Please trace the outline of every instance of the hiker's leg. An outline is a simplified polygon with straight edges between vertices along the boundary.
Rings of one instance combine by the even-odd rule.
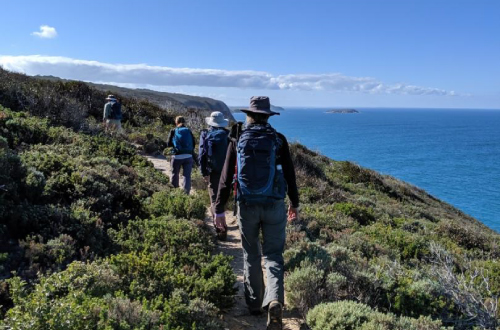
[[[121,123],[121,120],[117,120],[116,123],[116,129],[118,134],[121,134],[123,131]]]
[[[179,174],[182,160],[175,159],[174,155],[173,157],[172,155],[171,166],[171,172],[172,170],[171,177],[171,181],[172,185],[176,188],[179,187]]]
[[[251,310],[257,310],[261,308],[264,295],[264,288],[263,275],[261,265],[261,251],[259,238],[260,224],[260,206],[249,206],[239,203],[238,208],[238,223],[241,234],[244,262],[244,286],[246,303]]]
[[[220,179],[221,173],[219,172],[212,171],[209,176],[208,189],[209,194],[211,202],[211,214],[214,215],[215,213],[214,206],[217,198],[219,181]]]
[[[194,162],[192,157],[186,159],[184,159],[182,163],[183,173],[183,187],[187,195],[188,194],[189,194],[191,187],[191,174],[193,165],[193,161]]]
[[[263,253],[267,277],[267,282],[265,295],[262,307],[266,307],[271,301],[276,300],[284,304],[284,261],[283,256],[286,234],[286,211],[284,201],[280,200],[268,206],[265,206],[262,215],[263,247]]]

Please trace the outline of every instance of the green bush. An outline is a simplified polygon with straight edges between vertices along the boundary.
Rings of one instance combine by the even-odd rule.
[[[28,323],[31,329],[39,330],[94,329],[102,330],[117,329],[158,329],[163,327],[167,329],[190,329],[209,330],[222,329],[217,318],[217,306],[196,296],[199,292],[187,294],[189,287],[184,281],[173,283],[176,287],[169,291],[160,292],[157,286],[152,296],[140,294],[125,275],[120,273],[121,267],[116,267],[107,262],[97,262],[85,264],[80,262],[74,262],[64,271],[48,276],[41,276],[38,284],[30,291],[25,283],[18,276],[9,280],[11,294],[15,306],[9,310],[0,325],[13,329],[24,329]],[[150,288],[155,286],[151,282],[161,280],[157,277],[166,265],[161,263],[156,270],[153,264],[142,264],[151,273],[137,279],[149,284]],[[210,287],[224,287],[223,282],[213,283]],[[182,267],[176,271],[180,273],[187,270]],[[174,271],[175,266],[170,262],[170,268]],[[213,291],[206,294],[215,297]]]
[[[324,299],[324,271],[319,269],[315,265],[304,263],[302,263],[300,268],[296,269],[287,276],[285,280],[285,288],[287,288],[287,301],[290,307],[298,309],[305,316],[308,310],[319,303]]]
[[[155,193],[153,195],[146,205],[146,209],[151,215],[156,216],[171,215],[176,217],[189,219],[193,218],[198,219],[205,219],[206,207],[200,199],[194,196],[186,195],[182,190],[174,189],[175,190],[163,191]]]
[[[373,210],[360,206],[355,205],[351,203],[338,203],[334,205],[334,209],[339,211],[346,215],[350,216],[354,219],[361,225],[367,225],[375,221],[375,217],[373,214]]]
[[[392,251],[396,253],[401,260],[408,261],[412,259],[422,259],[425,257],[429,256],[429,241],[423,236],[411,233],[399,228],[395,228],[378,223],[371,226],[365,227],[364,232],[386,246]]]
[[[189,292],[191,298],[200,298],[213,303],[218,307],[223,307],[231,304],[234,291],[233,287],[236,280],[230,265],[230,258],[222,255],[212,256],[210,253],[213,248],[210,236],[191,222],[164,217],[159,219],[133,221],[126,227],[112,233],[113,240],[125,252],[111,257],[111,263],[117,267],[119,273],[127,282],[134,297],[146,297],[150,298],[160,294],[167,296],[172,293],[174,289],[181,288]]]
[[[439,321],[434,321],[428,318],[422,317],[418,319],[413,319],[405,317],[399,318],[392,314],[385,314],[375,311],[368,306],[352,301],[341,301],[337,302],[321,304],[312,309],[307,315],[307,324],[314,330],[411,330],[439,330],[444,329]]]
[[[309,311],[306,318],[307,324],[314,330],[355,330],[360,329],[363,324],[367,322],[372,318],[374,313],[372,309],[368,306],[351,301],[341,301],[339,302],[320,304]]]

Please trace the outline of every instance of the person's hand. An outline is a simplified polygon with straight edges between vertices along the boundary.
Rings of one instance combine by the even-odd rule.
[[[204,176],[203,178],[206,184],[207,183],[209,182],[209,176]]]
[[[220,215],[215,217],[215,224],[216,228],[222,232],[225,232],[226,230],[227,225],[226,224],[226,219],[225,215]]]
[[[295,208],[290,205],[288,209],[288,215],[287,219],[289,223],[290,222],[298,221],[299,217],[298,212],[298,208]]]

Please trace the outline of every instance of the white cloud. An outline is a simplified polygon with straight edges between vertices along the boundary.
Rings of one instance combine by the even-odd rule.
[[[55,28],[47,25],[43,25],[41,26],[40,27],[40,31],[36,31],[31,34],[40,38],[44,38],[49,39],[55,38],[57,36],[57,32]]]
[[[151,66],[144,64],[114,64],[60,57],[33,55],[29,56],[0,56],[0,65],[8,70],[22,72],[31,75],[51,75],[63,78],[97,82],[105,81],[120,84],[129,84],[130,87],[147,85],[160,87],[171,86],[229,87],[269,90],[324,91],[378,94],[456,96],[455,91],[448,91],[435,88],[423,87],[400,83],[396,84],[386,84],[374,78],[368,77],[356,77],[346,76],[339,73],[317,74],[297,74],[275,75],[266,72],[256,71],[235,71],[212,69],[182,68],[176,68],[161,66]]]

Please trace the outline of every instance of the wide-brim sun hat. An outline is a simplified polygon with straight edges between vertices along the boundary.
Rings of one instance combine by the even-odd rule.
[[[106,99],[104,100],[112,100],[116,101],[116,97],[113,95],[108,95]]]
[[[224,118],[224,116],[221,112],[217,111],[211,113],[210,117],[206,117],[205,119],[206,123],[210,126],[217,127],[225,127],[229,124],[229,120]]]
[[[270,116],[275,115],[280,115],[280,113],[272,111],[271,110],[271,106],[270,102],[269,97],[265,96],[253,96],[250,100],[250,105],[248,109],[241,109],[242,112],[246,113],[250,112],[255,113],[259,113],[266,114]]]

